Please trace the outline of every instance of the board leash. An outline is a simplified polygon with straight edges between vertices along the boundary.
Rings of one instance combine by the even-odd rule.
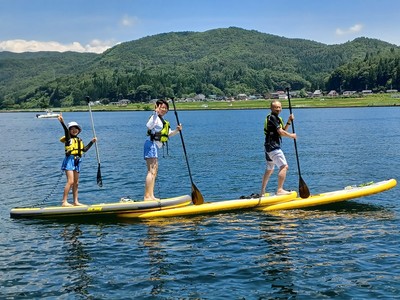
[[[47,202],[49,198],[53,195],[60,182],[62,177],[63,177],[64,173],[65,172],[61,171],[56,182],[54,186],[48,195],[45,196],[45,197],[42,201],[35,204],[31,207],[36,207],[41,206]]]

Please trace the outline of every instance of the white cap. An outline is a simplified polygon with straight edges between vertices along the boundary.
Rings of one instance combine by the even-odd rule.
[[[70,121],[67,125],[67,128],[70,129],[72,127],[78,127],[80,133],[82,130],[82,129],[80,125],[76,122],[72,121],[71,123]]]

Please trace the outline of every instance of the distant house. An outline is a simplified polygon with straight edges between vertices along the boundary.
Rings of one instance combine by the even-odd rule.
[[[279,99],[279,93],[275,92],[269,94],[269,98],[274,99]]]
[[[248,100],[248,96],[246,94],[242,93],[243,94],[238,94],[237,97],[238,100]]]
[[[343,94],[343,96],[350,96],[356,93],[356,91],[344,91]]]
[[[322,90],[315,90],[313,93],[312,97],[321,97],[323,95],[321,91]]]
[[[339,95],[335,90],[331,90],[328,94],[327,96],[330,97],[337,97]]]
[[[270,93],[269,98],[273,99],[287,99],[286,93],[284,91],[278,90],[278,91]],[[286,95],[286,98],[285,97]]]
[[[277,97],[281,100],[287,100],[288,99],[287,94],[283,93],[284,94],[279,94],[279,97]]]
[[[194,97],[195,101],[202,101],[206,99],[204,98],[206,98],[204,94],[198,94]]]
[[[118,102],[113,102],[109,103],[112,105],[121,106],[126,106],[131,103],[131,101],[127,99],[121,99],[123,100],[119,100]]]
[[[362,90],[361,94],[362,93],[364,95],[371,95],[372,94],[372,90]]]
[[[119,101],[118,100],[119,105],[123,106],[127,105],[131,103],[131,101],[127,99],[123,99]]]

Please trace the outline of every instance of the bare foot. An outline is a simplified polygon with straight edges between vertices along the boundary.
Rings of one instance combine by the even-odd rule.
[[[283,189],[282,189],[277,191],[277,195],[289,195],[292,193]]]
[[[152,197],[148,198],[144,198],[144,201],[160,201],[160,199],[155,197]]]
[[[79,203],[81,202],[76,201],[75,203],[74,201],[74,206],[84,206],[84,204]]]
[[[67,202],[62,202],[62,207],[69,207],[73,206],[73,205]]]

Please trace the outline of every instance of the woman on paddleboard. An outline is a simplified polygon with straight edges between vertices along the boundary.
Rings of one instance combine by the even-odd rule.
[[[64,120],[61,114],[57,117],[64,129],[64,136],[60,138],[60,141],[64,143],[65,147],[65,157],[63,161],[61,169],[65,171],[67,180],[63,193],[62,206],[72,206],[72,204],[68,203],[68,195],[70,190],[72,189],[73,195],[73,205],[78,206],[82,205],[78,199],[78,194],[79,174],[82,160],[81,160],[83,153],[87,152],[91,147],[97,140],[95,136],[87,146],[84,146],[82,139],[78,137],[79,134],[82,130],[81,126],[75,122],[69,122],[68,125],[65,125]]]
[[[264,125],[265,142],[264,146],[267,163],[265,172],[262,181],[261,195],[265,195],[265,190],[270,177],[274,171],[275,165],[279,168],[278,175],[278,179],[277,196],[291,193],[283,189],[283,186],[288,168],[288,165],[284,154],[281,148],[281,137],[287,137],[296,139],[296,133],[289,133],[287,130],[291,124],[291,121],[295,119],[293,114],[290,115],[285,125],[284,125],[283,120],[279,115],[282,110],[282,105],[279,100],[272,101],[270,106],[271,112],[265,120]]]
[[[169,137],[176,135],[182,128],[181,124],[178,125],[175,130],[171,130],[169,122],[163,118],[169,109],[169,105],[167,101],[163,100],[158,100],[156,103],[154,113],[150,117],[146,125],[148,130],[147,134],[150,137],[145,141],[144,148],[144,159],[146,160],[147,168],[147,173],[145,183],[144,201],[159,200],[154,195],[154,188],[158,170],[158,149],[162,148],[165,143],[167,143]]]

